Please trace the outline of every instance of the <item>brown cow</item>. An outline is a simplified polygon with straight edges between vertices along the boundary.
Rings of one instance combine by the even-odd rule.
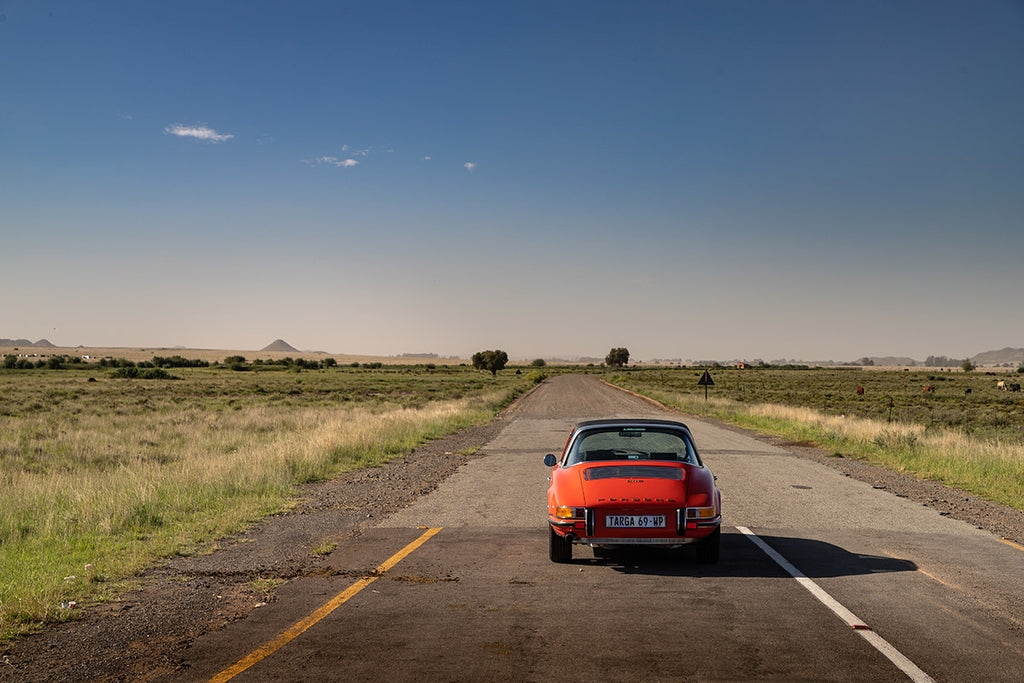
[[[862,386],[858,386],[856,390],[857,395],[863,395],[864,393],[864,389]]]
[[[923,393],[934,393],[935,391],[935,387],[931,385],[927,386],[926,386],[922,389]]]

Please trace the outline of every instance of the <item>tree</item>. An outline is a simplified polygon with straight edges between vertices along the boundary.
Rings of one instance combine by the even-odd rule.
[[[491,372],[492,376],[504,368],[508,361],[507,353],[501,350],[486,350],[474,354],[472,358],[472,363],[474,368],[483,370],[487,370]]]
[[[961,367],[964,372],[972,372],[975,368],[975,364],[971,363],[970,359],[964,359],[962,363]]]
[[[546,367],[546,361],[542,358],[538,358],[531,361],[531,366],[536,367]]]
[[[628,363],[630,354],[627,348],[612,348],[609,352],[605,359],[605,364],[609,366],[622,367]]]

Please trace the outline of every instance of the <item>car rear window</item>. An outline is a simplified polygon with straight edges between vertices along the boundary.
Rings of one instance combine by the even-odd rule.
[[[590,467],[585,470],[584,474],[585,480],[611,479],[615,478],[642,479],[660,479],[681,480],[685,477],[683,468],[648,465],[610,465]]]
[[[592,430],[581,433],[571,447],[568,464],[603,461],[661,461],[680,462],[699,465],[700,462],[693,445],[685,432],[661,428],[637,427],[626,426]]]

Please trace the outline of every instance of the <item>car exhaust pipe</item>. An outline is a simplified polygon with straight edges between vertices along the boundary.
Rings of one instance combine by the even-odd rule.
[[[573,533],[571,532],[567,533],[564,537],[565,541],[571,543],[576,541],[578,537]]]

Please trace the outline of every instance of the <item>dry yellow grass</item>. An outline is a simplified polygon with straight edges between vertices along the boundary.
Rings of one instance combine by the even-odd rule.
[[[100,598],[116,580],[133,575],[158,557],[190,551],[291,504],[294,484],[330,476],[346,469],[376,465],[423,442],[467,425],[486,421],[509,390],[506,385],[489,394],[431,403],[419,408],[369,407],[254,406],[233,410],[198,409],[90,413],[33,413],[0,422],[0,453],[10,463],[0,473],[0,637],[22,632],[42,622],[67,618],[71,612],[59,609],[62,601]]]

